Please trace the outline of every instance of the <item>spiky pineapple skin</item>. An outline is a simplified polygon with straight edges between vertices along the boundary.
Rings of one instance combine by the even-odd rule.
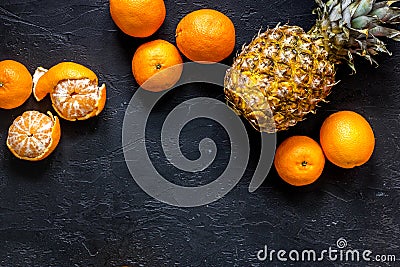
[[[245,46],[235,60],[231,68],[227,71],[224,82],[224,90],[228,105],[234,110],[245,117],[253,127],[262,132],[272,133],[287,129],[303,119],[310,112],[314,113],[318,103],[325,100],[335,82],[335,73],[334,64],[329,61],[327,52],[324,47],[314,43],[312,37],[299,27],[286,25],[276,27],[258,35],[249,45]]]

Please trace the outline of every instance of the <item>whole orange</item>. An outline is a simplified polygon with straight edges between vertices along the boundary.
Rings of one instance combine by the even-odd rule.
[[[324,122],[320,130],[320,142],[327,159],[337,166],[344,168],[352,168],[366,163],[370,158],[373,152],[375,144],[375,140],[373,131],[369,123],[362,116],[355,112],[351,111],[340,111],[329,116]]]
[[[112,18],[115,23],[124,33],[134,37],[147,37],[153,34],[158,30],[165,20],[166,12],[165,4],[163,0],[109,0],[110,8],[110,13]]]
[[[201,9],[188,14],[178,23],[176,30],[176,42],[179,49],[186,57],[193,61],[206,63],[214,62],[218,62],[229,56],[233,51],[235,44],[235,27],[231,20],[225,15],[215,10],[209,9]]]
[[[132,72],[138,84],[143,88],[150,91],[162,91],[171,88],[179,80],[183,70],[182,59],[177,48],[172,44],[164,40],[155,40],[141,45],[136,51],[132,60]]]
[[[15,108],[20,106],[30,97],[32,90],[32,77],[30,73],[24,65],[16,61],[12,60],[5,60],[0,62],[0,108],[6,109],[10,109]]]
[[[322,173],[325,163],[325,158],[322,150],[318,143],[312,139],[306,136],[293,136],[288,138],[283,142],[280,145],[276,151],[274,162],[275,167],[280,177],[289,184],[296,186],[302,186],[310,184],[317,180]]]

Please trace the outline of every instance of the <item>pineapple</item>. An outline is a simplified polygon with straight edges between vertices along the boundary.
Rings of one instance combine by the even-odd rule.
[[[359,55],[376,64],[373,56],[381,52],[390,54],[385,45],[378,37],[390,38],[396,41],[400,41],[400,31],[386,27],[391,24],[400,23],[400,9],[392,6],[396,1],[377,2],[373,0],[331,0],[326,3],[321,0],[315,0],[318,6],[316,10],[318,17],[316,23],[308,33],[298,26],[279,25],[274,28],[258,34],[249,45],[245,46],[235,59],[231,68],[227,71],[224,81],[224,90],[228,105],[237,113],[244,116],[258,131],[271,133],[287,129],[305,118],[308,113],[315,113],[318,103],[325,101],[335,83],[335,65],[346,62],[355,73],[353,55]]]

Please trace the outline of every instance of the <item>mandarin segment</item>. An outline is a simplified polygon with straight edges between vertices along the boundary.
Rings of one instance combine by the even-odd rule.
[[[20,116],[16,118],[11,126],[10,126],[6,143],[11,152],[18,158],[30,161],[36,161],[44,159],[54,151],[59,142],[61,133],[60,126],[58,118],[53,116],[50,112],[46,115],[37,111],[26,111]]]
[[[0,108],[7,109],[12,109],[21,106],[29,98],[31,94],[32,82],[32,76],[24,65],[16,61],[12,60],[5,60],[0,62]]]

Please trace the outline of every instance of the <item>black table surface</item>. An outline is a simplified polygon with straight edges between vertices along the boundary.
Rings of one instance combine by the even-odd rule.
[[[231,18],[237,31],[235,52],[261,29],[272,27],[281,22],[309,29],[315,20],[313,1],[286,1],[264,0],[254,1],[166,0],[167,14],[165,22],[157,33],[148,38],[140,39],[127,36],[116,27],[109,14],[109,2],[102,0],[36,1],[2,0],[0,4],[0,60],[11,59],[23,62],[32,74],[37,66],[50,67],[62,61],[73,61],[89,66],[107,86],[107,105],[98,117],[79,122],[61,121],[62,138],[58,147],[50,157],[36,164],[15,159],[5,146],[7,131],[13,120],[25,110],[52,110],[49,98],[39,103],[32,97],[21,107],[11,110],[0,110],[0,266],[267,266],[294,265],[294,262],[261,262],[256,253],[263,248],[293,250],[337,248],[337,239],[344,238],[349,249],[370,250],[376,255],[396,255],[400,261],[400,112],[400,44],[388,40],[388,48],[394,54],[378,56],[379,67],[375,68],[363,59],[356,57],[357,75],[351,75],[348,67],[340,66],[336,77],[340,82],[316,114],[289,130],[276,135],[278,144],[291,135],[306,135],[318,140],[319,127],[328,115],[338,110],[353,110],[363,115],[373,127],[376,137],[376,148],[370,161],[363,166],[347,170],[336,167],[328,162],[320,179],[313,185],[301,188],[290,187],[280,180],[273,168],[260,188],[251,194],[247,189],[259,157],[260,136],[244,120],[251,142],[251,155],[245,174],[235,188],[221,199],[208,205],[192,208],[181,208],[159,202],[142,191],[129,173],[121,146],[122,124],[127,106],[138,88],[131,73],[131,60],[136,48],[141,44],[154,39],[165,39],[175,44],[175,28],[180,19],[189,12],[202,8],[217,9]],[[170,110],[184,100],[203,96],[225,101],[222,87],[203,84],[191,84],[170,92],[153,111],[148,127],[146,145],[160,171],[172,181],[189,186],[207,184],[223,172],[230,154],[228,136],[221,126],[209,119],[198,119],[185,126],[181,133],[180,144],[183,152],[190,160],[199,157],[198,144],[205,136],[214,139],[218,149],[216,159],[207,170],[194,174],[188,174],[169,166],[160,143],[160,125]],[[321,264],[329,266],[396,266],[396,262],[352,262],[324,260]],[[234,53],[221,63],[229,64],[233,62]],[[310,266],[318,263],[302,262],[295,265]]]

